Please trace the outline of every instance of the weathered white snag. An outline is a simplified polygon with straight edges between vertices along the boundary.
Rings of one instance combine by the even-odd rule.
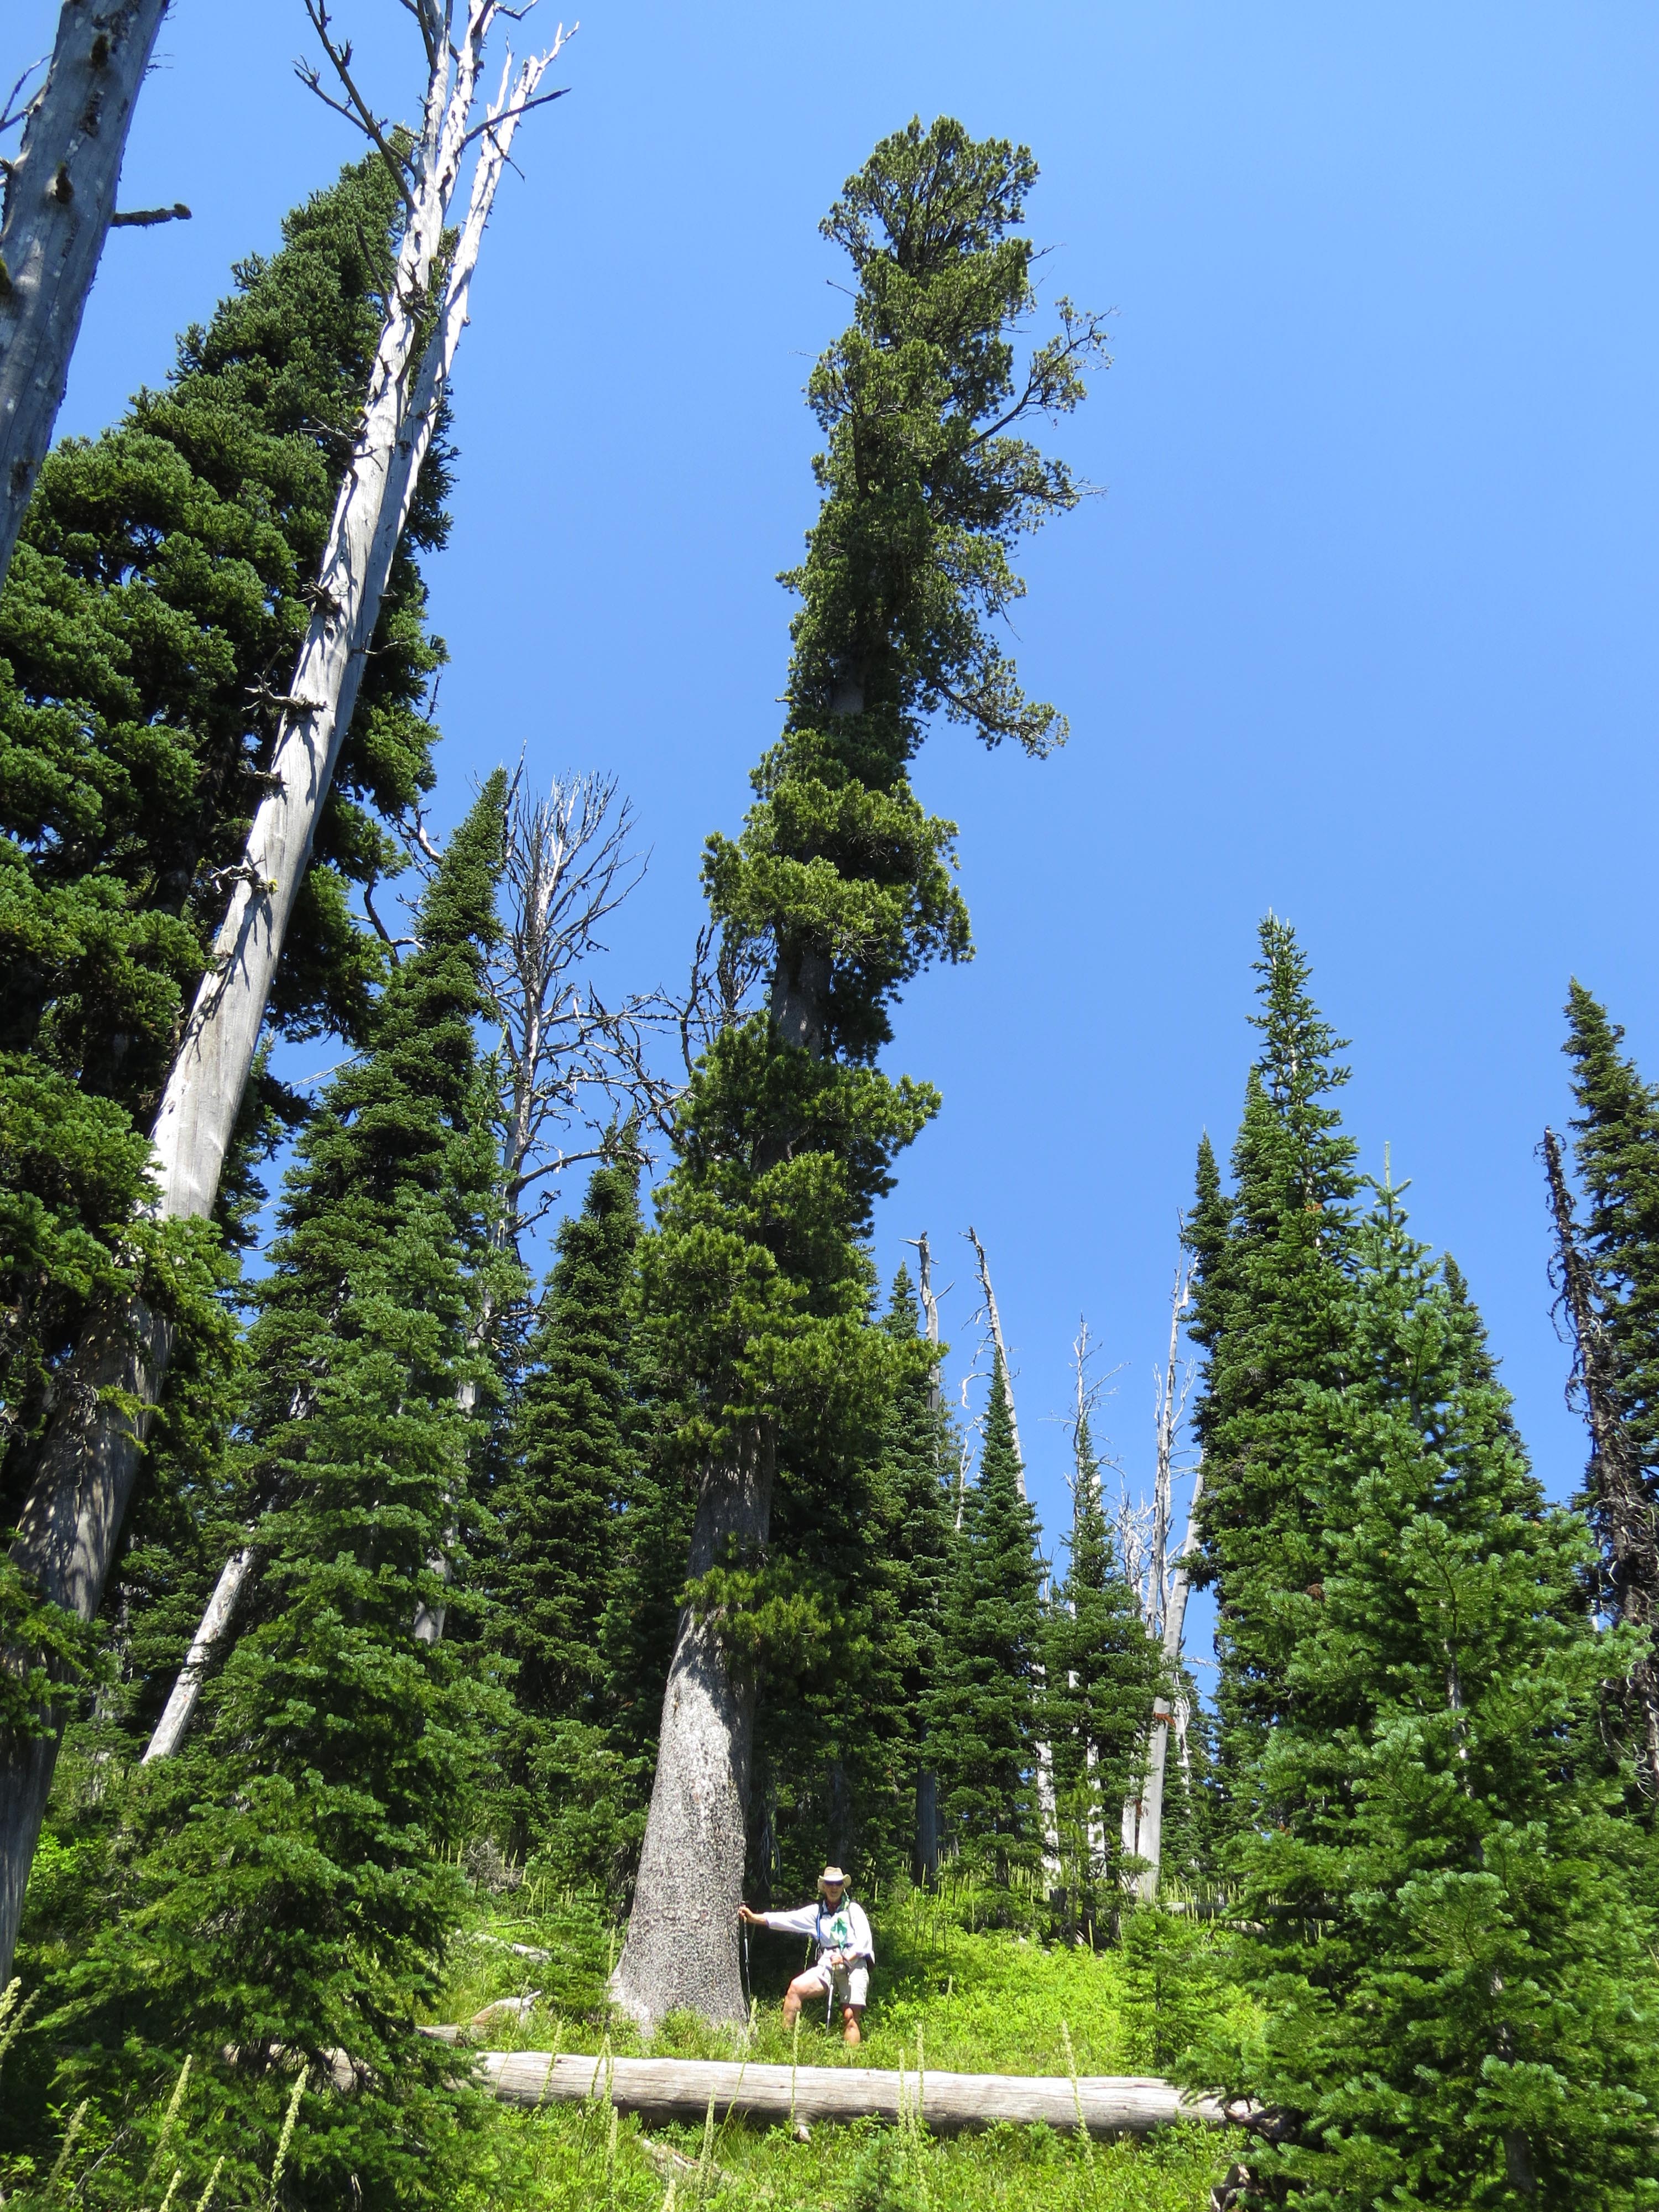
[[[30,107],[21,146],[7,174],[0,228],[0,581],[3,580],[40,464],[50,447],[82,315],[112,222],[131,114],[166,9],[166,0],[64,0],[47,78]],[[149,221],[189,211],[155,210]]]
[[[1176,1717],[1165,1697],[1156,1698],[1146,1748],[1146,1770],[1139,1794],[1126,1799],[1122,1816],[1123,1849],[1147,1863],[1135,1879],[1135,1893],[1144,1903],[1156,1900],[1160,1873],[1162,1814],[1167,1772],[1170,1729]],[[1204,1475],[1201,1463],[1195,1472],[1182,1559],[1174,1571],[1161,1641],[1167,1669],[1172,1674],[1179,1664],[1190,1580],[1185,1560],[1196,1541],[1198,1510]]]
[[[1047,2124],[1059,2132],[1109,2136],[1196,2119],[1217,2125],[1242,2116],[1212,2098],[1191,2097],[1159,2077],[1034,2077],[649,2058],[605,2057],[525,2051],[479,2053],[477,2060],[483,2086],[502,2102],[534,2106],[549,2102],[605,2102],[651,2120],[702,2123],[712,2097],[718,2114],[774,2124],[844,2122],[871,2116],[893,2122],[913,2116],[935,2135],[978,2130],[1002,2122]]]
[[[246,1545],[231,1556],[221,1573],[182,1668],[142,1759],[142,1765],[174,1754],[187,1731],[199,1697],[204,1674],[216,1646],[227,1631],[254,1559],[253,1547]]]
[[[535,103],[541,76],[562,44],[562,29],[548,54],[504,70],[500,96],[480,125],[470,123],[485,46],[500,0],[467,0],[465,30],[452,46],[452,0],[415,0],[430,66],[421,131],[410,161],[404,234],[358,436],[341,488],[319,572],[315,611],[295,667],[271,765],[272,787],[256,814],[231,902],[163,1096],[155,1133],[158,1215],[198,1218],[210,1213],[258,1042],[273,975],[356,696],[383,592],[458,346],[482,235],[519,118]],[[96,1612],[172,1349],[167,1324],[137,1303],[89,1332],[70,1366],[20,1522],[11,1558],[46,1597],[88,1620]],[[0,1747],[0,1981],[9,1973],[27,1878],[50,1784],[62,1721],[48,1717],[48,1734]],[[481,140],[465,220],[445,265],[438,258],[469,144]],[[417,352],[421,320],[430,314],[430,335]]]

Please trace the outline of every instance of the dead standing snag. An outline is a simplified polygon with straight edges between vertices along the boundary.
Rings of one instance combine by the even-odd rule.
[[[156,1212],[161,1219],[203,1218],[211,1212],[283,945],[372,640],[387,575],[431,439],[466,316],[472,270],[519,118],[552,97],[538,89],[565,35],[560,28],[549,52],[514,68],[508,55],[496,99],[473,124],[487,43],[503,8],[494,0],[406,0],[422,30],[428,69],[420,125],[405,155],[388,143],[382,153],[398,166],[406,218],[365,403],[319,568],[312,618],[289,688],[266,793],[255,816],[230,903],[167,1085],[155,1130]],[[13,1560],[48,1599],[86,1621],[95,1614],[173,1347],[167,1319],[136,1299],[89,1327],[76,1351],[21,1514]],[[0,1975],[8,1970],[61,1732],[62,1713],[46,1714],[40,1733],[0,1746]],[[459,204],[465,155],[478,144],[464,218],[447,256],[443,240]]]

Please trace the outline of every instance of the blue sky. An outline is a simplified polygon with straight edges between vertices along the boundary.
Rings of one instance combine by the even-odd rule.
[[[1115,365],[1057,443],[1104,494],[1029,548],[1016,646],[1028,687],[1069,712],[1071,746],[1042,765],[939,732],[920,764],[923,799],[955,819],[978,957],[915,987],[900,1013],[896,1063],[942,1087],[945,1110],[909,1156],[878,1229],[884,1271],[925,1225],[958,1285],[946,1310],[965,1359],[972,1294],[965,1224],[986,1238],[1013,1352],[1034,1491],[1052,1528],[1062,1518],[1066,1362],[1081,1312],[1119,1375],[1104,1425],[1133,1470],[1144,1469],[1176,1231],[1200,1128],[1230,1143],[1243,1094],[1255,921],[1269,906],[1297,923],[1355,1071],[1344,1106],[1373,1171],[1389,1141],[1420,1234],[1456,1253],[1484,1309],[1541,1474],[1565,1495],[1583,1457],[1550,1314],[1538,1134],[1566,1110],[1559,1007],[1574,972],[1603,996],[1659,1074],[1653,932],[1656,285],[1659,13],[1638,5],[1258,6],[897,0],[703,9],[597,0],[558,72],[571,96],[526,125],[483,262],[457,384],[455,533],[431,579],[453,662],[442,684],[444,820],[496,759],[616,771],[639,809],[651,874],[614,933],[611,980],[635,987],[680,972],[697,920],[700,840],[739,818],[749,766],[776,731],[789,605],[775,583],[814,511],[803,379],[846,309],[817,218],[876,138],[919,111],[1030,143],[1044,172],[1030,208],[1048,291],[1115,310]],[[275,242],[280,215],[356,149],[289,72],[306,39],[298,0],[178,0],[133,131],[126,204],[189,201],[195,222],[112,239],[77,355],[63,426],[92,431],[168,366],[175,330],[210,310],[234,257]],[[388,107],[413,103],[412,25],[391,0],[339,0]],[[48,46],[55,4],[11,0],[4,42],[21,63]]]

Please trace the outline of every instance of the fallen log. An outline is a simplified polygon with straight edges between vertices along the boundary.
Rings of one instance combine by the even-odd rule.
[[[1036,2077],[726,2062],[485,2051],[476,2054],[481,2083],[501,2101],[520,2106],[607,2100],[651,2122],[702,2122],[713,2097],[717,2114],[788,2126],[875,2116],[896,2123],[902,2115],[918,2117],[929,2130],[940,2135],[986,2127],[996,2122],[1045,2123],[1059,2132],[1075,2132],[1081,2124],[1093,2136],[1140,2135],[1161,2125],[1191,2118],[1218,2125],[1245,2115],[1212,2098],[1190,2097],[1162,2078],[1135,2076]]]

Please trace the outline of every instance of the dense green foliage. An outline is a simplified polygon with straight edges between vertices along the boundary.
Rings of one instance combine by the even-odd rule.
[[[1407,1232],[1396,1194],[1389,1189],[1356,1231],[1349,1312],[1354,1377],[1312,1402],[1323,1439],[1306,1462],[1325,1509],[1315,1608],[1287,1668],[1292,1698],[1259,1762],[1255,1820],[1237,1851],[1243,1878],[1240,1973],[1263,2005],[1261,2027],[1220,2063],[1231,2081],[1276,2108],[1286,2140],[1252,2158],[1262,2185],[1293,2182],[1295,2203],[1345,2211],[1375,2205],[1628,2207],[1656,2202],[1652,2100],[1659,2090],[1659,2002],[1645,1923],[1624,1891],[1633,1838],[1613,1817],[1619,1784],[1599,1755],[1595,1707],[1609,1653],[1583,1613],[1583,1534],[1569,1515],[1545,1508],[1522,1452],[1473,1307]]]
[[[1044,1638],[1036,1516],[1025,1498],[1000,1359],[991,1379],[977,1477],[966,1489],[945,1599],[939,1663],[927,1704],[928,1735],[939,1779],[940,1804],[952,1838],[970,1863],[990,1869],[1006,1882],[1010,1869],[1036,1865],[1042,1848],[1034,1776]]]
[[[1567,1011],[1576,1119],[1576,1162],[1587,1202],[1584,1243],[1593,1265],[1602,1343],[1620,1419],[1652,1495],[1659,1483],[1659,1098],[1621,1048],[1624,1034],[1582,984],[1571,986]]]
[[[573,1875],[604,1879],[621,1844],[619,1790],[604,1639],[606,1600],[616,1586],[619,1504],[629,1496],[641,1417],[631,1385],[632,1287],[639,1233],[638,1162],[630,1138],[592,1174],[583,1208],[564,1223],[517,1401],[507,1474],[495,1496],[501,1528],[501,1554],[492,1577],[501,1647],[515,1664],[520,1741],[510,1759],[523,1804],[514,1841],[552,1851]]]
[[[1193,1425],[1206,1468],[1196,1581],[1214,1586],[1218,1605],[1219,1762],[1224,1786],[1235,1796],[1285,1706],[1285,1672],[1298,1638],[1314,1618],[1323,1514],[1334,1501],[1310,1487],[1304,1462],[1312,1433],[1311,1393],[1340,1383],[1347,1371],[1346,1280],[1352,1230],[1355,1146],[1328,1099],[1348,1075],[1333,1056],[1343,1048],[1311,1000],[1308,963],[1290,927],[1270,915],[1261,927],[1260,1052],[1249,1076],[1243,1118],[1233,1152],[1234,1195],[1224,1197],[1207,1139],[1200,1154],[1198,1193],[1188,1234],[1199,1267],[1195,1337],[1207,1354]]]
[[[1052,1751],[1063,1862],[1079,1869],[1092,1923],[1097,1898],[1115,1892],[1121,1861],[1121,1810],[1143,1765],[1154,1694],[1164,1687],[1162,1655],[1142,1620],[1133,1594],[1120,1570],[1104,1516],[1098,1465],[1086,1416],[1079,1420],[1074,1443],[1073,1513],[1066,1574],[1049,1609],[1044,1645],[1043,1724]]]
[[[267,1502],[254,1535],[264,1565],[252,1613],[211,1692],[210,1717],[145,1808],[155,1836],[134,1870],[122,1920],[70,1974],[63,2024],[110,2040],[75,2062],[82,2078],[193,2057],[202,2130],[243,2183],[267,2160],[299,2061],[318,2077],[291,2159],[309,2205],[406,2205],[440,2199],[427,2137],[455,2124],[441,2053],[415,2034],[458,1911],[458,1875],[441,1853],[465,1833],[483,1747],[481,1696],[451,1644],[417,1638],[416,1615],[449,1596],[438,1563],[465,1540],[471,1430],[463,1391],[481,1381],[476,1330],[495,1177],[491,1101],[474,1047],[501,852],[502,777],[496,775],[451,842],[416,915],[417,946],[387,982],[368,1052],[331,1079],[288,1176],[271,1274],[259,1286],[246,1452],[252,1489]],[[356,2094],[342,2100],[321,2089],[337,2052],[348,2057]]]
[[[896,994],[926,963],[968,953],[968,915],[951,876],[951,824],[923,813],[907,770],[936,708],[994,744],[1006,735],[1038,751],[1061,734],[1054,710],[1026,702],[988,624],[1018,593],[1007,544],[1079,496],[1068,472],[1015,433],[1025,417],[1068,412],[1083,395],[1079,365],[1099,347],[1095,325],[1071,319],[1017,379],[1012,334],[1033,307],[1031,243],[1016,234],[1036,168],[1028,153],[943,121],[887,138],[846,187],[823,228],[849,255],[858,284],[854,321],[817,363],[807,389],[827,444],[815,464],[824,499],[801,566],[787,580],[799,594],[785,732],[754,775],[757,799],[738,839],[711,838],[704,866],[712,912],[729,945],[759,951],[772,967],[770,1007],[722,1030],[693,1074],[642,1268],[646,1302],[678,1419],[672,1450],[696,1480],[738,1460],[776,1470],[769,1556],[727,1556],[702,1583],[696,1601],[719,1614],[732,1662],[805,1686],[855,1666],[872,1620],[856,1536],[876,1497],[884,1429],[911,1357],[872,1316],[867,1238],[874,1202],[891,1188],[893,1161],[938,1107],[930,1088],[878,1069]],[[856,1833],[872,1816],[848,1803],[856,1692],[820,1705],[833,1725],[816,1746],[833,1828]],[[866,1776],[864,1796],[902,1795],[898,1772]]]
[[[1020,593],[1013,543],[1080,490],[1024,435],[1080,398],[1100,327],[1062,301],[1057,338],[1016,350],[1035,306],[1029,152],[943,120],[887,137],[823,225],[855,280],[853,320],[812,370],[822,505],[787,579],[798,599],[785,718],[737,836],[702,856],[722,975],[768,978],[765,1004],[729,1004],[676,1104],[666,1162],[650,1162],[635,1091],[563,1224],[538,1305],[508,1235],[501,1162],[502,1060],[484,1054],[499,954],[506,779],[485,785],[427,879],[400,961],[350,902],[396,871],[393,829],[432,781],[417,554],[442,541],[441,452],[422,481],[269,1024],[282,1041],[326,1033],[343,1062],[312,1102],[254,1085],[216,1226],[159,1230],[143,1213],[145,1130],[263,775],[380,313],[398,209],[384,167],[348,171],[187,336],[167,390],[44,471],[0,610],[0,1505],[12,1506],[82,1316],[136,1286],[181,1322],[174,1376],[105,1614],[89,1635],[41,1617],[14,1574],[0,1606],[86,1681],[28,1903],[21,1966],[32,2012],[0,2003],[0,2167],[9,2203],[562,2209],[820,2203],[880,2212],[945,2205],[1200,2212],[1659,2212],[1659,1915],[1628,1692],[1650,1662],[1602,1471],[1552,1510],[1528,1466],[1468,1285],[1408,1233],[1398,1192],[1358,1174],[1334,1095],[1347,1079],[1293,930],[1270,915],[1260,933],[1258,1043],[1225,1183],[1207,1137],[1186,1230],[1203,1359],[1194,1428],[1206,1480],[1194,1575],[1215,1591],[1220,1683],[1206,1711],[1117,1558],[1086,1419],[1063,1580],[1051,1591],[998,1352],[975,1464],[942,1395],[909,1276],[880,1310],[871,1245],[902,1150],[938,1109],[884,1059],[902,988],[930,963],[967,957],[952,849],[910,784],[935,721],[1041,755],[1064,723],[1021,692],[999,625]],[[635,2048],[607,1982],[640,1874],[681,1623],[717,1623],[696,1663],[756,1692],[744,1893],[794,1903],[827,1856],[852,1867],[877,1922],[875,1993],[860,2057],[879,2067],[1163,2072],[1249,2099],[1252,2134],[1174,2129],[1150,2145],[1090,2146],[1040,2129],[940,2145],[910,2128],[705,2133],[619,2122],[600,2094],[582,2111],[504,2114],[421,2033],[485,2008],[489,2040],[527,2048]],[[1573,986],[1570,1048],[1597,1358],[1633,1464],[1644,1527],[1659,1514],[1659,1107],[1602,1009]],[[758,2008],[745,2028],[672,2015],[659,2052],[844,2063],[809,2014],[797,2051],[774,2004],[801,1960],[796,1940],[756,1932],[748,1972]],[[178,1755],[137,1757],[231,1548],[250,1540],[254,1567]],[[1180,1711],[1164,1796],[1161,1901],[1139,1903],[1120,1814],[1142,1780],[1155,1697]],[[255,1164],[287,1119],[299,1133],[240,1329],[225,1243],[252,1242]],[[760,1498],[688,1581],[692,1514]],[[41,1684],[0,1668],[0,1725],[29,1722]],[[936,1804],[942,1865],[922,1849],[921,1808]]]
[[[32,1474],[31,1454],[85,1318],[137,1290],[182,1323],[167,1396],[110,1596],[120,1620],[114,1705],[143,1725],[220,1565],[228,1501],[213,1475],[228,1419],[224,1320],[212,1295],[222,1270],[202,1231],[144,1224],[149,1123],[226,897],[276,733],[272,697],[286,691],[377,333],[397,205],[384,166],[372,159],[287,218],[279,252],[239,265],[236,292],[183,338],[166,389],[140,392],[120,423],[95,440],[65,440],[45,462],[0,598],[0,1528],[15,1520]],[[349,894],[402,865],[390,826],[431,783],[431,727],[420,709],[443,648],[426,633],[418,553],[442,543],[447,476],[441,448],[425,469],[270,1002],[273,1035],[363,1036],[386,959],[379,939],[349,915]],[[261,1061],[221,1195],[221,1225],[246,1243],[256,1156],[301,1109]]]
[[[1621,1051],[1622,1032],[1576,981],[1570,993],[1568,1054],[1572,1060],[1577,1167],[1589,1208],[1584,1231],[1565,1224],[1584,1285],[1589,1341],[1578,1344],[1577,1380],[1589,1419],[1591,1449],[1582,1503],[1598,1542],[1596,1596],[1604,1613],[1644,1632],[1622,1678],[1608,1678],[1606,1703],[1609,1723],[1639,1753],[1636,1783],[1650,1822],[1659,1795],[1659,1669],[1652,1635],[1659,1619],[1659,1097]],[[1558,1273],[1570,1255],[1558,1253]]]

